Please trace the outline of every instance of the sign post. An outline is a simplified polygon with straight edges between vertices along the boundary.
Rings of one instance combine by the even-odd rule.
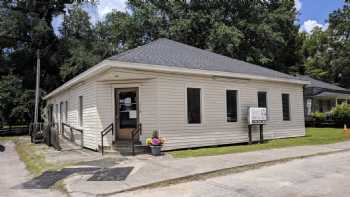
[[[264,108],[250,107],[248,113],[248,136],[249,140],[248,143],[251,144],[252,144],[252,126],[257,125],[259,125],[260,133],[260,143],[262,143],[264,142],[263,131],[263,126],[266,122],[267,118],[266,108]]]

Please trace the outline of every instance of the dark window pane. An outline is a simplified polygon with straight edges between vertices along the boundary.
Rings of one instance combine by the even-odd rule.
[[[187,101],[188,119],[188,123],[192,124],[201,123],[201,114],[200,93],[200,89],[198,88],[188,88],[187,91]]]
[[[120,115],[119,120],[119,124],[120,128],[136,128],[137,124],[137,115],[135,116],[131,115],[137,113],[137,96],[136,91],[131,91],[129,92],[120,92],[119,95],[119,113]]]
[[[237,91],[235,90],[227,90],[226,92],[227,110],[227,122],[237,122]]]
[[[258,107],[267,108],[267,93],[265,92],[258,92]]]
[[[79,125],[82,126],[83,126],[83,96],[79,96],[79,113],[78,111],[79,115],[78,113],[79,117]]]
[[[56,107],[55,114],[56,112],[55,119],[55,123],[59,124],[58,123],[59,110],[59,106],[57,103],[56,105],[55,109]]]
[[[53,118],[54,114],[52,113],[54,113],[54,109],[53,104],[50,104],[49,107],[49,111],[48,115],[49,113],[48,120],[50,124],[53,123]]]
[[[323,107],[323,101],[321,100],[319,100],[319,110],[320,112],[324,112]]]
[[[63,106],[63,102],[60,102],[60,121],[59,119],[60,123],[60,125],[63,121],[63,112],[64,114],[63,110],[64,112]]]
[[[290,120],[290,107],[289,98],[289,94],[282,94],[282,100],[283,116],[283,120],[287,121]]]
[[[65,101],[65,121],[67,124],[68,120],[68,101]]]

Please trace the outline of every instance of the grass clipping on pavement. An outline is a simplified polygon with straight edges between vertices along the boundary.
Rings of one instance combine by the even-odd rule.
[[[38,150],[35,144],[30,143],[27,139],[17,138],[19,139],[14,140],[14,141],[16,145],[16,150],[20,158],[25,164],[27,170],[36,176],[40,175],[41,174],[45,171],[53,171],[58,170],[64,167],[64,165],[58,165],[50,163],[49,163],[45,160],[45,156],[42,150]]]
[[[196,149],[184,150],[174,151],[168,152],[176,158],[181,158],[192,157],[205,156],[225,154],[234,153],[254,151],[278,148],[290,147],[294,146],[313,145],[329,144],[334,143],[345,141],[350,139],[350,138],[345,138],[343,133],[343,129],[329,128],[306,128],[306,136],[302,137],[289,138],[283,139],[267,140],[264,144],[242,145],[233,145],[217,147],[200,148]]]

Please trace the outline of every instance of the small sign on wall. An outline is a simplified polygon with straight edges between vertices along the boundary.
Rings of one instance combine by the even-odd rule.
[[[137,115],[136,110],[132,110],[130,111],[129,112],[129,119],[136,119],[137,117]]]
[[[248,123],[249,125],[258,124],[265,124],[265,123],[267,119],[267,112],[266,108],[251,107],[249,108],[248,117]]]

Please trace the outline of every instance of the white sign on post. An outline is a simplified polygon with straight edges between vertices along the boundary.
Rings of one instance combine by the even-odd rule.
[[[251,107],[249,108],[248,119],[248,123],[249,125],[258,124],[265,124],[265,123],[267,119],[267,112],[266,108]]]

